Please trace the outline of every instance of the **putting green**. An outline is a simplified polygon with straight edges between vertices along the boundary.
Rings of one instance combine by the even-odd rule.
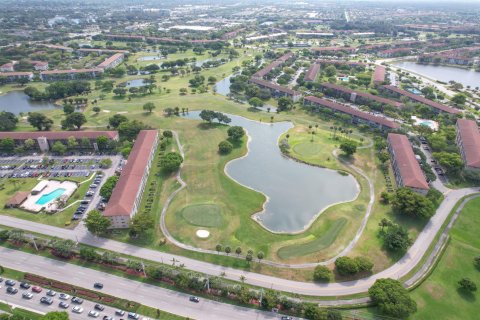
[[[322,150],[322,145],[314,142],[302,142],[297,144],[293,147],[293,151],[298,154],[304,156],[311,156],[319,154]]]
[[[219,206],[215,204],[195,204],[182,208],[181,213],[182,217],[189,223],[196,226],[207,227],[220,227],[223,225],[224,221],[223,215]]]
[[[282,259],[287,259],[296,258],[311,254],[328,247],[334,242],[340,232],[347,223],[347,218],[340,218],[333,222],[327,232],[322,236],[312,241],[304,243],[298,244],[294,244],[283,247],[278,250],[277,255]]]

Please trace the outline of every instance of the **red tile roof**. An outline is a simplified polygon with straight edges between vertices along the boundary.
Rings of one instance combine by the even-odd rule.
[[[313,51],[326,52],[330,51],[334,52],[343,51],[348,52],[352,52],[356,51],[356,48],[354,47],[343,47],[337,46],[339,47],[317,47],[310,49]]]
[[[328,108],[348,114],[371,122],[376,123],[381,125],[392,129],[396,129],[400,127],[399,124],[382,117],[375,116],[371,114],[340,104],[324,99],[319,98],[312,96],[306,96],[305,100],[313,102]]]
[[[78,51],[83,52],[97,52],[114,53],[119,53],[128,54],[129,52],[130,51],[126,50],[108,49],[100,48],[80,48],[82,49],[78,49]]]
[[[322,83],[321,86],[327,88],[336,90],[349,94],[355,93],[358,96],[362,97],[366,99],[373,100],[380,103],[385,104],[391,105],[399,108],[403,106],[403,104],[399,102],[388,99],[367,93],[359,91],[356,91],[347,87],[337,85],[328,83]]]
[[[61,74],[76,73],[80,73],[99,72],[103,72],[103,69],[97,68],[94,68],[90,69],[79,69],[61,70],[49,70],[40,72],[41,75],[56,74]]]
[[[382,83],[385,81],[386,72],[386,68],[383,66],[376,66],[373,76],[373,80],[375,84]]]
[[[357,66],[366,65],[363,63],[354,61],[338,60],[333,60],[319,59],[315,61],[323,65],[324,64],[343,65]]]
[[[116,53],[103,61],[103,62],[96,66],[99,68],[103,68],[101,69],[108,68],[110,64],[111,64],[117,60],[119,59],[123,59],[124,55],[125,54],[120,53]]]
[[[33,76],[33,73],[31,72],[3,72],[5,73],[0,72],[0,76],[6,76],[4,77],[13,76]]]
[[[393,155],[395,158],[396,165],[404,186],[419,189],[428,190],[429,186],[422,171],[418,161],[416,158],[411,145],[406,135],[390,133],[388,135],[388,140],[390,147],[393,151]]]
[[[290,52],[286,54],[277,59],[262,69],[256,72],[253,76],[254,77],[262,78],[270,72],[270,71],[284,63],[291,57],[294,55],[292,52]]]
[[[281,86],[277,84],[271,83],[271,82],[256,78],[252,77],[250,80],[252,83],[267,87],[268,88],[269,88],[292,95],[300,95],[300,93],[294,90],[290,89],[286,87]]]
[[[17,140],[36,139],[40,137],[44,137],[48,139],[59,140],[65,140],[72,136],[78,139],[84,138],[95,139],[100,136],[104,136],[110,139],[118,139],[118,131],[36,131],[34,132],[0,132],[0,139],[11,138]]]
[[[459,135],[462,142],[463,148],[463,152],[465,156],[465,165],[471,167],[476,168],[480,168],[480,133],[477,125],[475,121],[466,119],[457,119],[457,132]]]
[[[142,184],[142,182],[149,159],[154,148],[154,144],[158,134],[158,130],[142,130],[138,135],[134,145],[131,151],[126,164],[114,189],[104,212],[103,216],[131,216],[139,190]]]
[[[388,90],[395,92],[399,94],[407,97],[413,100],[431,107],[439,110],[445,112],[452,114],[456,114],[460,113],[460,111],[456,109],[439,103],[428,99],[422,96],[417,95],[399,88],[394,86],[388,85],[382,86]]]
[[[320,70],[320,64],[316,63],[315,63],[311,65],[306,74],[304,78],[305,81],[315,81],[316,78]]]

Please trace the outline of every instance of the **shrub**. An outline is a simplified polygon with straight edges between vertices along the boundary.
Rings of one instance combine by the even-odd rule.
[[[233,148],[233,146],[229,141],[225,140],[223,141],[221,141],[218,146],[219,152],[222,154],[227,154],[231,152]]]
[[[329,282],[330,280],[332,275],[332,271],[328,268],[325,266],[320,265],[316,266],[314,270],[313,277],[314,281],[325,282]]]

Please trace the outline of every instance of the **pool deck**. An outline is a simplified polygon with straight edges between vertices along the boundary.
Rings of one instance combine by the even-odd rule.
[[[63,198],[67,201],[77,188],[77,184],[73,182],[69,181],[62,181],[48,180],[48,185],[39,193],[35,195],[30,194],[23,204],[22,203],[21,208],[31,212],[37,213],[43,210],[50,212],[55,212],[58,208],[57,204],[55,200],[59,198]],[[44,195],[46,195],[60,188],[66,191],[60,196],[44,204],[37,204],[37,201]]]

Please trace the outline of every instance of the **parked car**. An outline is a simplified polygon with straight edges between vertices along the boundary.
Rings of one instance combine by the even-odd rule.
[[[95,311],[94,312],[93,310],[89,312],[88,315],[89,317],[93,317],[95,318],[99,317],[99,313]]]
[[[40,299],[40,303],[47,304],[47,305],[51,305],[53,303],[53,299],[49,297],[43,297]]]
[[[25,282],[21,282],[20,285],[21,288],[25,289],[29,289],[31,287],[30,284],[29,284]]]
[[[13,287],[9,286],[8,288],[7,286],[6,292],[10,294],[16,294],[18,291],[19,290]]]
[[[104,285],[101,283],[97,282],[94,284],[94,288],[98,289],[102,289]]]
[[[70,295],[64,293],[60,293],[59,295],[59,299],[63,300],[67,300],[70,299]]]
[[[201,300],[199,298],[194,296],[190,296],[189,300],[193,302],[197,303]]]
[[[25,292],[22,294],[22,298],[27,299],[29,300],[33,298],[33,294],[29,292]]]
[[[77,304],[81,304],[83,303],[83,299],[76,297],[72,297],[71,301],[73,301],[71,302]]]
[[[125,315],[125,311],[119,309],[118,308],[115,312],[116,315],[123,316]]]
[[[17,283],[13,280],[8,279],[8,280],[5,281],[5,285],[9,286],[13,286]]]
[[[42,292],[42,288],[38,287],[39,286],[36,286],[32,287],[32,292],[38,293]]]
[[[138,314],[131,312],[128,313],[128,318],[131,319],[133,319],[138,320],[140,317]]]
[[[59,303],[59,307],[65,309],[67,309],[69,306],[70,305],[66,302],[64,301],[62,301]]]
[[[72,308],[72,312],[79,314],[81,314],[83,312],[83,308],[79,306],[75,306]]]

